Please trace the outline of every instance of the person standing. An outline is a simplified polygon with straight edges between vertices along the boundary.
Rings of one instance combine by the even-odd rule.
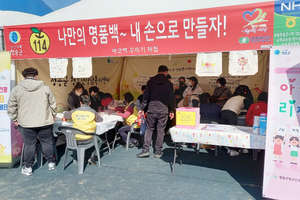
[[[184,77],[180,77],[179,80],[179,86],[173,88],[175,88],[175,102],[176,100],[175,105],[177,105],[183,98],[183,93],[187,87],[186,83],[184,82],[186,81]]]
[[[9,116],[21,132],[23,141],[25,145],[24,152],[25,164],[22,168],[21,173],[28,175],[32,175],[32,166],[34,162],[37,141],[37,137],[41,143],[44,155],[48,162],[49,171],[55,169],[52,128],[53,130],[54,119],[56,115],[56,101],[49,87],[42,81],[38,79],[38,70],[34,68],[26,68],[22,73],[24,80],[20,82],[17,86],[12,89],[8,102],[8,107],[7,112]]]
[[[165,65],[161,65],[158,69],[158,74],[150,79],[147,83],[142,102],[141,107],[139,114],[144,114],[145,109],[148,104],[147,116],[146,121],[147,126],[144,138],[144,143],[142,152],[136,155],[139,158],[146,157],[150,156],[149,150],[152,138],[153,131],[154,131],[156,127],[157,132],[157,137],[155,145],[155,153],[154,157],[159,158],[164,154],[162,150],[163,146],[163,141],[165,133],[165,128],[167,123],[168,117],[173,120],[174,114],[174,101],[175,97],[173,88],[173,84],[167,79],[168,69]]]

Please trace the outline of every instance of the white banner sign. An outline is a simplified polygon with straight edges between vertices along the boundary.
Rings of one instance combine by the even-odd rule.
[[[290,46],[288,47],[273,47],[270,51],[270,64],[269,89],[268,116],[266,140],[265,162],[263,188],[263,196],[268,198],[277,199],[300,199],[298,194],[300,183],[300,168],[299,149],[300,145],[299,140],[300,100],[300,46]]]

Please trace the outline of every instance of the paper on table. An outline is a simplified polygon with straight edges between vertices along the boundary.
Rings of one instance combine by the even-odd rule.
[[[201,129],[205,130],[218,131],[223,131],[227,128],[225,126],[217,125],[212,125],[210,124],[205,126]]]

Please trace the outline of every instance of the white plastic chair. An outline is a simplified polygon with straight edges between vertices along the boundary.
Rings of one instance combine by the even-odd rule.
[[[83,174],[84,164],[85,150],[90,148],[94,145],[98,159],[98,163],[99,167],[101,166],[100,161],[100,153],[99,151],[102,144],[102,140],[94,133],[87,133],[80,130],[79,129],[68,126],[61,126],[57,128],[61,131],[62,135],[63,133],[66,137],[66,142],[65,157],[64,159],[62,171],[64,171],[69,149],[77,152],[78,170],[78,174]],[[85,135],[90,135],[93,137],[93,141],[91,143],[85,144],[78,144],[76,138],[74,136],[78,134]],[[99,148],[98,146],[98,142],[100,143]]]

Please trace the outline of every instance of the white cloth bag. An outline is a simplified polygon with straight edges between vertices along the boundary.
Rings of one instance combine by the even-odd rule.
[[[195,73],[199,76],[220,76],[222,73],[222,52],[218,52],[214,53],[199,53],[197,54],[196,63],[196,71]]]
[[[74,78],[87,78],[91,76],[92,76],[92,58],[90,57],[86,57],[82,58],[72,58],[73,73],[72,73]]]
[[[258,55],[256,50],[247,50],[243,51],[233,51],[229,53],[229,74],[233,76],[242,76],[255,75],[258,71]]]
[[[67,71],[68,59],[64,58],[59,59],[55,58],[49,58],[49,63],[50,77],[53,78],[63,78],[67,75]]]

